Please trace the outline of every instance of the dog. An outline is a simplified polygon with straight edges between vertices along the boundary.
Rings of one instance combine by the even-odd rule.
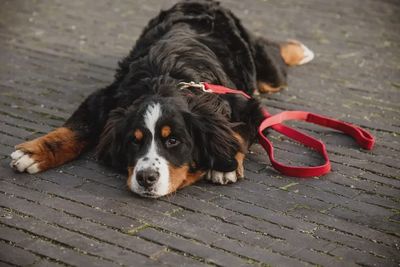
[[[128,171],[127,184],[130,190],[144,197],[158,198],[205,178],[217,184],[226,184],[235,182],[244,176],[243,162],[246,152],[257,136],[257,127],[263,119],[260,102],[235,94],[218,95],[206,92],[194,86],[182,86],[182,82],[207,82],[241,90],[250,95],[257,90],[261,93],[277,92],[286,86],[288,67],[306,63],[313,59],[313,52],[298,41],[275,42],[262,37],[257,37],[245,29],[238,18],[214,0],[182,1],[152,19],[145,28],[127,57],[120,61],[113,82],[108,86],[89,95],[63,126],[39,138],[17,145],[11,156],[11,166],[18,172],[38,173],[61,165],[74,159],[90,148],[95,147],[98,160],[116,169]]]

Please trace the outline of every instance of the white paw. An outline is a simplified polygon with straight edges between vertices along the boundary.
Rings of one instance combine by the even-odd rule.
[[[314,59],[314,53],[307,47],[304,44],[300,43],[299,44],[303,50],[303,58],[298,64],[298,65],[302,65],[307,63]]]
[[[228,172],[222,172],[211,170],[209,171],[208,171],[206,175],[206,179],[213,182],[213,183],[220,184],[225,185],[223,184],[233,183],[237,181],[237,175],[236,171]]]
[[[24,172],[25,171],[32,174],[40,171],[39,166],[39,165],[34,159],[33,160],[29,154],[24,152],[20,150],[17,150],[12,153],[11,154],[12,162],[11,160],[10,166],[14,169],[20,172]]]

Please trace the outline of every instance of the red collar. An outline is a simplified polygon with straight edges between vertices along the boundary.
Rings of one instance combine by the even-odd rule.
[[[359,145],[365,149],[371,150],[374,146],[375,140],[374,136],[365,130],[355,125],[331,118],[321,115],[303,111],[285,111],[272,116],[264,107],[263,111],[265,118],[258,128],[259,142],[267,152],[273,167],[282,173],[289,176],[304,177],[322,176],[331,170],[331,166],[328,154],[324,143],[316,138],[301,132],[295,129],[281,124],[286,120],[301,120],[340,131],[353,137]],[[282,134],[304,145],[317,151],[323,156],[325,163],[321,165],[312,167],[298,166],[288,166],[274,159],[274,149],[272,144],[263,132],[270,127]],[[181,89],[191,87],[199,88],[206,92],[218,94],[239,94],[249,99],[252,98],[242,91],[228,88],[223,86],[206,83],[192,83],[180,83]]]

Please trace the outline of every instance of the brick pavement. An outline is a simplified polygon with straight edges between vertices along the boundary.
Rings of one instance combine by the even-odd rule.
[[[399,3],[395,0],[335,0],[329,1],[315,0],[223,1],[224,5],[232,9],[253,32],[280,40],[291,38],[299,39],[315,51],[316,59],[306,66],[290,69],[289,90],[262,98],[263,103],[273,112],[289,109],[307,110],[333,116],[365,127],[377,136],[377,145],[373,151],[363,151],[349,138],[341,134],[300,123],[295,125],[305,131],[322,138],[327,144],[333,165],[332,173],[319,179],[303,180],[283,176],[272,169],[260,147],[254,146],[246,162],[246,179],[234,185],[216,186],[203,182],[185,189],[173,195],[156,200],[138,198],[125,188],[125,178],[96,163],[91,152],[60,168],[36,175],[16,174],[8,167],[9,157],[15,144],[40,135],[60,125],[89,93],[110,83],[118,60],[126,54],[150,18],[157,14],[159,9],[171,6],[174,1],[127,1],[117,0],[25,1],[2,1],[0,12],[0,178],[0,266],[198,266],[202,265],[223,266],[398,266],[400,262],[399,246],[400,198],[399,144],[400,34]],[[294,164],[318,164],[319,156],[277,135],[272,135],[276,144],[279,159]]]

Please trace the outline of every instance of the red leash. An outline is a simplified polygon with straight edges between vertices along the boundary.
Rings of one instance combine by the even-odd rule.
[[[286,120],[301,120],[337,130],[352,136],[362,148],[370,150],[373,148],[376,139],[367,131],[357,126],[341,121],[324,116],[304,111],[286,111],[271,115],[266,109],[262,109],[265,117],[258,129],[259,137],[259,142],[267,152],[273,167],[282,173],[289,176],[306,177],[321,176],[327,173],[331,170],[331,165],[325,145],[323,142],[311,136],[301,132],[295,129],[282,124]],[[282,134],[300,143],[317,151],[323,156],[325,163],[321,165],[312,167],[296,166],[289,166],[275,160],[273,145],[262,132],[269,127]],[[218,94],[239,94],[249,99],[252,98],[242,91],[228,88],[223,86],[206,83],[197,84],[193,83],[181,83],[181,88],[194,87],[198,87],[207,92]]]

